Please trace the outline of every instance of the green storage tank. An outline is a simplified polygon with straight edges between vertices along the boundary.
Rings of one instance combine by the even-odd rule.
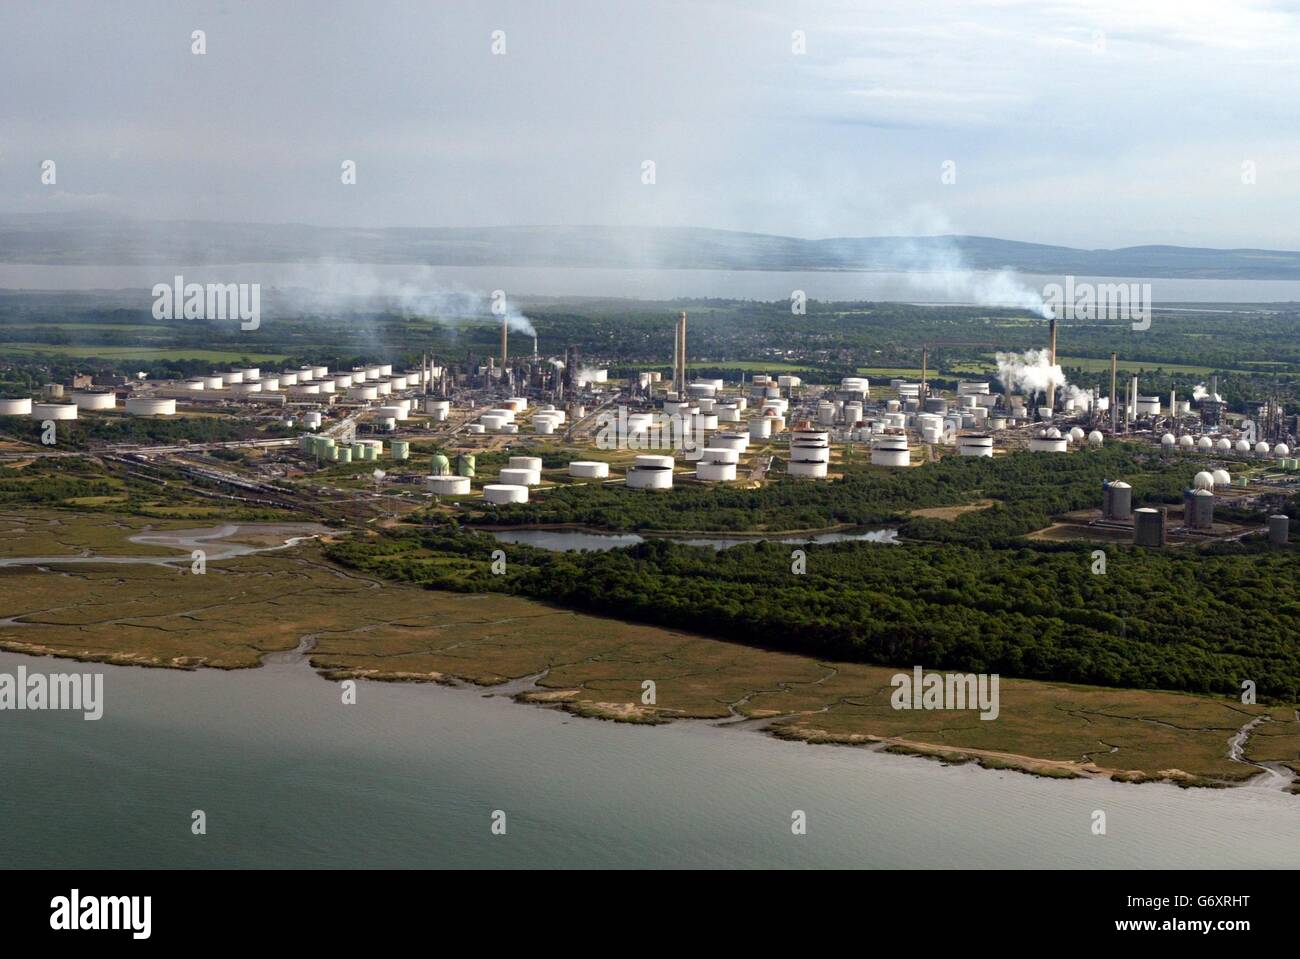
[[[353,457],[353,451],[348,448],[342,448],[337,451],[337,461],[343,464],[351,464]]]
[[[404,461],[408,459],[409,453],[409,444],[407,441],[395,440],[391,444],[391,450],[392,458],[396,461]]]
[[[475,477],[476,459],[473,454],[458,454],[456,460],[456,471],[457,475],[468,477]]]
[[[431,474],[436,476],[447,475],[450,470],[450,461],[444,454],[438,453],[434,453],[431,459]]]

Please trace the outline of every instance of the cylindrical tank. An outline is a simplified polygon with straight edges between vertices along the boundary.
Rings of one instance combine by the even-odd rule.
[[[32,411],[32,399],[28,397],[9,397],[0,399],[0,416],[29,416]]]
[[[910,455],[907,438],[904,434],[880,434],[874,437],[872,442],[871,461],[872,465],[898,467],[907,467],[910,463]]]
[[[1106,520],[1127,520],[1132,518],[1132,492],[1130,484],[1120,481],[1103,483],[1103,515]]]
[[[1214,495],[1210,489],[1196,489],[1187,492],[1184,499],[1184,525],[1195,529],[1209,529],[1213,526]]]
[[[434,453],[431,458],[431,473],[435,476],[441,476],[450,474],[450,463],[447,457],[441,453]]]
[[[352,462],[354,458],[365,458],[363,457],[357,457],[355,448],[338,448],[337,455],[337,461],[341,464],[348,464]]]
[[[530,456],[510,456],[508,462],[508,467],[513,469],[530,470],[540,473],[543,467],[542,458]]]
[[[88,391],[79,391],[71,393],[71,399],[80,410],[103,410],[114,409],[116,405],[116,395],[112,392]]]
[[[176,400],[171,398],[143,397],[128,397],[125,403],[125,411],[131,415],[151,415],[168,416],[176,414]]]
[[[802,478],[826,478],[828,471],[828,465],[826,461],[803,459],[792,459],[787,465],[787,472],[791,477]]]
[[[38,421],[49,420],[77,420],[78,406],[74,403],[50,402],[48,403],[36,403],[32,404],[31,418]]]
[[[442,399],[437,399],[426,397],[424,401],[424,412],[428,414],[436,421],[443,421],[448,417],[450,406],[450,401]]]
[[[710,462],[736,464],[739,462],[739,451],[728,448],[724,448],[708,447],[703,450],[701,458],[704,462]]]
[[[540,481],[540,472],[535,470],[518,468],[502,468],[499,474],[499,482],[506,485],[525,486],[539,485]]]
[[[391,450],[392,458],[397,461],[404,461],[408,459],[409,455],[409,442],[401,440],[393,440]]]
[[[1031,437],[1029,447],[1031,452],[1049,452],[1062,453],[1067,452],[1068,444],[1065,438],[1057,436],[1044,435]]]
[[[772,426],[771,418],[761,417],[753,418],[749,423],[749,431],[751,439],[756,440],[771,438]]]
[[[1135,545],[1147,547],[1163,547],[1166,543],[1166,510],[1162,508],[1153,508],[1145,507],[1133,510],[1134,524],[1134,537],[1133,541]]]
[[[425,477],[425,488],[431,493],[437,495],[465,495],[471,492],[471,481],[469,477],[452,475],[437,474]]]
[[[697,465],[696,478],[703,481],[720,482],[734,481],[736,477],[736,466],[735,462],[709,461],[702,461]]]
[[[1274,545],[1286,545],[1289,539],[1289,516],[1282,514],[1268,516],[1268,538],[1270,543]]]
[[[484,500],[488,503],[499,505],[522,503],[527,503],[529,499],[529,492],[527,486],[507,484],[490,484],[483,487]]]
[[[472,454],[458,454],[455,462],[457,475],[468,477],[475,477],[476,463],[476,457]]]
[[[966,434],[958,437],[957,442],[957,450],[960,456],[991,458],[993,455],[993,438],[986,434]]]
[[[406,408],[398,405],[385,405],[378,408],[378,416],[381,418],[392,419],[396,421],[402,421],[408,419],[408,412]]]
[[[591,461],[571,461],[568,467],[569,475],[578,478],[600,479],[609,477],[609,466],[607,462]]]

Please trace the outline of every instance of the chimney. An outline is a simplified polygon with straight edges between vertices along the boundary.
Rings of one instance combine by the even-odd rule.
[[[501,342],[501,365],[503,372],[507,366],[508,351],[508,322],[507,317],[504,313],[502,317]]]
[[[1111,378],[1110,397],[1111,431],[1113,435],[1118,432],[1118,409],[1117,386],[1117,354],[1112,351],[1111,358]]]
[[[1055,316],[1052,316],[1049,321],[1050,353],[1050,364],[1054,367],[1057,363],[1057,322]],[[1046,403],[1048,407],[1054,410],[1055,406],[1055,382],[1050,382],[1047,389],[1047,394]]]

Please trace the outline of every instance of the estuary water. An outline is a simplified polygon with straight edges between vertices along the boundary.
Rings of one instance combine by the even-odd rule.
[[[832,532],[816,534],[810,536],[730,537],[722,535],[700,536],[666,536],[648,537],[633,533],[607,533],[570,529],[513,529],[492,531],[492,535],[501,542],[523,544],[554,551],[601,551],[635,545],[651,538],[666,539],[672,542],[692,546],[708,546],[721,550],[748,543],[767,541],[796,545],[819,544],[850,541],[866,541],[894,545],[898,543],[897,531],[892,529]]]
[[[471,689],[361,682],[356,705],[343,705],[338,686],[320,679],[305,663],[281,661],[253,670],[184,672],[84,664],[0,653],[0,671],[104,672],[104,717],[92,723],[73,713],[0,711],[0,843],[5,865],[20,867],[944,867],[1293,867],[1300,862],[1300,800],[1276,789],[1184,790],[1172,786],[1048,780],[848,748],[782,742],[754,731],[694,723],[639,727],[577,718]],[[791,834],[794,810],[807,814],[807,835]],[[1107,835],[1091,833],[1094,810],[1106,813]],[[195,809],[206,814],[206,835],[190,832]],[[492,815],[505,813],[506,835],[492,835]]]

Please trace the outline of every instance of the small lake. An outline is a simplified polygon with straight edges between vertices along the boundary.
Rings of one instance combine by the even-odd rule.
[[[602,533],[580,530],[558,530],[520,529],[492,531],[492,535],[502,542],[527,545],[554,551],[602,551],[635,545],[651,539],[665,539],[682,545],[711,547],[720,550],[743,544],[767,541],[795,545],[823,544],[854,541],[873,542],[893,545],[898,543],[898,530],[890,529],[830,532],[806,536],[741,537],[737,536],[645,536],[634,533]]]

